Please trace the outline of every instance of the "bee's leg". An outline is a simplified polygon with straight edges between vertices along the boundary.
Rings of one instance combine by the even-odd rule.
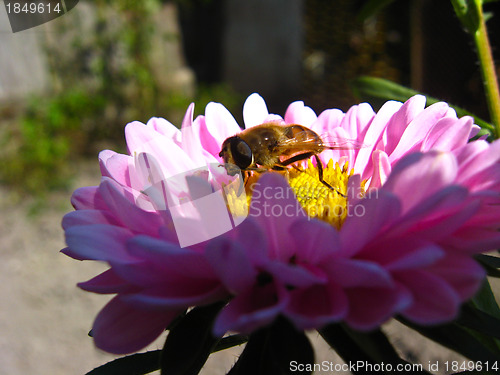
[[[299,154],[292,157],[279,163],[280,166],[287,166],[298,161],[307,159],[314,156],[317,163],[318,173],[318,177],[320,182],[331,190],[335,191],[337,193],[343,197],[347,197],[346,196],[326,182],[323,178],[323,166],[317,154],[313,152],[306,152],[308,153]]]
[[[269,171],[267,168],[259,167],[249,167],[242,171],[243,180],[243,184],[241,184],[239,189],[238,196],[240,195],[243,190],[242,188],[244,185],[245,189],[248,187],[247,185],[252,172],[259,173],[263,173]]]
[[[323,179],[323,167],[322,163],[317,154],[314,154],[315,159],[317,163],[318,173],[318,178],[320,181],[322,183],[327,187],[332,190],[333,190],[343,197],[345,198],[346,196],[334,188]]]
[[[299,154],[292,157],[279,163],[278,166],[284,167],[299,161],[307,159],[313,156],[313,155],[317,155],[313,152],[306,152],[308,153]]]
[[[243,171],[242,175],[241,173],[242,179],[242,180],[240,184],[239,185],[237,194],[238,198],[245,190],[246,186],[248,182],[248,176],[246,171]]]

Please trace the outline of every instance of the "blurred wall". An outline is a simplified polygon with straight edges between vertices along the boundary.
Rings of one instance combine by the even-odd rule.
[[[0,101],[22,98],[26,93],[39,92],[46,90],[49,86],[49,78],[47,64],[39,38],[40,32],[33,29],[18,33],[13,34],[10,26],[5,7],[1,4],[0,7]]]
[[[0,6],[0,101],[24,98],[26,94],[48,92],[61,85],[61,79],[67,79],[56,71],[50,71],[51,61],[54,56],[45,52],[48,46],[50,51],[56,49],[58,57],[60,52],[64,54],[82,54],[81,59],[92,59],[92,43],[99,28],[96,24],[97,20],[96,7],[88,1],[80,1],[78,5],[65,15],[40,26],[16,33],[12,33],[4,5]],[[181,46],[181,36],[177,19],[177,7],[171,3],[162,5],[153,18],[155,30],[152,40],[153,45],[150,58],[152,71],[161,90],[177,90],[184,95],[192,97],[194,93],[195,78],[191,70],[185,64]],[[119,18],[109,7],[106,17],[116,23],[128,21]],[[118,46],[112,58],[122,64],[119,46]],[[86,78],[75,77],[75,81],[82,83]],[[92,68],[90,62],[88,68]]]
[[[223,42],[223,50],[224,78],[237,90],[245,94],[258,90],[270,102],[279,103],[288,103],[292,100],[297,99],[300,91],[303,45],[303,0],[254,0],[250,1],[226,0],[226,26]]]

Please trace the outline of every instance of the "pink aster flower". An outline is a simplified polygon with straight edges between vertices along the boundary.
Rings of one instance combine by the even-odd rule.
[[[482,140],[467,143],[479,130],[470,117],[459,118],[445,102],[425,107],[425,97],[416,96],[404,103],[388,102],[376,114],[367,103],[352,107],[347,113],[334,109],[325,111],[318,116],[301,102],[291,103],[283,118],[269,113],[263,99],[254,93],[245,102],[243,115],[246,128],[267,122],[304,125],[325,137],[347,139],[363,147],[324,151],[319,156],[325,167],[325,180],[346,193],[344,197],[328,191],[331,197],[321,201],[313,194],[319,189],[314,167],[301,163],[303,170],[287,177],[282,173],[265,173],[250,187],[251,199],[247,217],[239,220],[233,215],[234,229],[228,231],[221,227],[222,217],[210,220],[211,230],[221,234],[181,247],[177,219],[196,236],[206,220],[195,206],[188,214],[177,217],[172,205],[160,203],[172,200],[177,205],[213,188],[227,185],[217,173],[199,174],[186,180],[186,189],[168,184],[171,178],[221,162],[218,155],[223,141],[241,131],[233,117],[221,104],[209,103],[204,115],[192,120],[193,106],[189,107],[180,131],[164,119],[153,118],[146,125],[136,122],[128,124],[125,131],[129,156],[104,150],[100,155],[102,178],[100,186],[78,189],[71,200],[76,210],[66,215],[63,221],[68,248],[62,251],[73,258],[108,262],[110,269],[79,286],[89,291],[116,295],[97,316],[93,329],[96,346],[111,352],[126,353],[138,350],[156,338],[175,317],[187,308],[223,300],[228,302],[216,319],[213,332],[219,336],[230,330],[249,333],[283,315],[299,329],[319,328],[331,322],[344,321],[355,329],[373,329],[398,313],[419,324],[434,324],[449,321],[456,317],[460,304],[473,296],[484,278],[484,272],[470,256],[500,246],[500,149],[500,142],[489,144]],[[311,183],[313,195],[306,203],[301,188]],[[159,199],[146,188],[154,185]],[[337,215],[333,205],[341,204],[343,209]],[[331,159],[339,164],[336,168],[328,164]]]

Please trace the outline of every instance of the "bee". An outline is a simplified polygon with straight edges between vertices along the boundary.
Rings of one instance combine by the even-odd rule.
[[[233,176],[240,171],[260,173],[271,170],[282,171],[300,161],[313,157],[316,161],[319,181],[325,186],[343,196],[345,196],[323,179],[323,166],[318,156],[322,152],[328,149],[333,150],[348,149],[353,148],[344,146],[339,143],[328,144],[314,131],[302,125],[296,124],[283,125],[271,122],[262,124],[246,129],[234,136],[228,138],[223,142],[219,155],[224,161],[228,174]]]

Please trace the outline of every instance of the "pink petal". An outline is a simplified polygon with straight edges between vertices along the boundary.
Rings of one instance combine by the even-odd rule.
[[[331,257],[333,258],[322,262],[322,265],[334,281],[344,288],[361,287],[381,287],[385,288],[393,286],[393,282],[389,273],[377,263],[372,261],[367,261],[359,259],[348,259]]]
[[[102,294],[110,294],[126,292],[130,292],[132,288],[128,282],[124,280],[114,273],[113,269],[109,269],[104,272],[93,278],[85,282],[78,283],[77,286],[86,291]]]
[[[334,129],[341,126],[341,123],[344,117],[344,113],[338,109],[327,109],[320,114],[315,122],[311,124],[310,128],[314,131],[319,135],[322,136]]]
[[[391,165],[388,156],[385,152],[379,150],[375,150],[372,155],[373,169],[373,173],[372,178],[370,182],[370,188],[378,188],[385,184],[386,181],[391,172]]]
[[[387,127],[386,134],[387,132],[387,143],[384,150],[387,154],[392,153],[407,127],[415,118],[419,114],[425,109],[426,97],[421,95],[415,95],[406,101],[398,111],[394,115],[391,119]]]
[[[253,217],[259,225],[265,231],[268,242],[270,258],[288,261],[294,254],[294,244],[289,234],[290,226],[298,217],[307,217],[303,209],[298,202],[295,195],[286,181],[283,176],[277,173],[266,173],[259,179],[253,192],[249,213],[249,217]]]
[[[361,104],[353,106],[348,110],[343,118],[340,126],[345,129],[347,133],[350,137],[354,137],[358,140],[362,141],[364,139],[359,137],[365,135],[369,125],[372,121],[376,115],[371,106],[367,103],[361,103]]]
[[[422,151],[427,151],[431,149],[448,150],[452,150],[466,144],[469,138],[473,124],[473,119],[467,116],[460,119],[450,118],[443,118],[436,123],[431,129],[423,141],[421,148]]]
[[[268,111],[267,106],[263,98],[257,93],[252,93],[246,100],[244,104],[243,111],[243,116],[245,128],[249,128],[266,122],[266,118],[269,114]]]
[[[428,107],[423,111],[417,115],[415,119],[409,124],[402,135],[398,144],[392,153],[389,155],[391,162],[394,162],[400,158],[415,146],[422,142],[426,135],[438,120],[446,116],[449,111],[449,107],[447,103],[439,102]]]
[[[129,255],[126,249],[125,244],[132,234],[128,229],[104,224],[93,224],[89,225],[74,226],[69,228],[65,232],[66,242],[69,248],[63,250],[64,254],[79,260],[96,260],[122,262],[133,262],[137,260]]]
[[[292,224],[290,228],[290,234],[293,238],[295,242],[295,246],[298,250],[295,256],[296,261],[314,264],[318,264],[323,259],[327,258],[332,255],[340,249],[340,241],[338,231],[330,225],[319,220],[303,219],[299,219]]]
[[[214,239],[208,244],[206,252],[208,261],[222,282],[229,291],[235,294],[249,288],[255,281],[257,277],[257,273],[250,263],[248,256],[240,246],[223,239]]]
[[[146,236],[141,235],[133,237],[127,244],[130,254],[145,261],[149,261],[150,265],[155,265],[163,271],[161,277],[167,278],[186,277],[205,279],[213,278],[214,274],[210,266],[208,261],[204,255],[190,249],[184,249],[175,244]]]
[[[481,127],[475,124],[473,124],[471,130],[470,134],[469,135],[469,139],[471,139],[478,135],[481,129]],[[482,139],[487,139],[487,135],[486,138],[483,134],[483,136],[479,137],[479,139],[484,138]]]
[[[500,247],[500,232],[486,228],[476,227],[466,227],[460,229],[457,233],[443,241],[447,245],[460,251],[466,254],[476,254],[482,252],[491,251]]]
[[[377,328],[392,316],[400,311],[411,303],[411,297],[404,287],[382,288],[371,288],[358,288],[348,289],[347,294],[349,301],[349,310],[346,319],[347,324],[353,328],[359,330],[367,331]]]
[[[199,127],[200,127],[200,122],[193,122],[194,102],[188,108],[182,123],[182,147],[186,152],[193,162],[193,164],[197,166],[201,166],[205,165],[205,159],[202,152],[203,149],[200,138],[201,134]]]
[[[85,209],[87,210],[80,210],[68,213],[63,217],[62,224],[63,229],[67,229],[73,226],[83,225],[100,224],[104,224],[119,225],[119,223],[116,219],[110,212],[99,210]]]
[[[285,310],[284,315],[290,318],[296,327],[300,330],[319,328],[333,321],[337,321],[343,318],[346,314],[348,310],[348,300],[342,288],[337,285],[332,283],[332,284],[321,286],[313,286],[309,288],[301,289],[297,289],[290,292],[290,301]]]
[[[153,341],[164,331],[167,326],[181,311],[170,311],[154,312],[138,310],[121,301],[120,297],[115,297],[101,310],[95,320],[92,332],[96,346],[105,351],[116,354],[125,354],[134,352],[143,348]]]
[[[257,265],[262,264],[268,260],[269,250],[266,237],[264,232],[254,217],[247,217],[242,224],[239,225],[236,231],[238,241],[240,246],[244,247],[247,255],[253,264]]]
[[[371,122],[369,127],[365,128],[367,129],[363,139],[359,139],[357,140],[362,141],[365,147],[361,148],[358,153],[354,166],[355,173],[361,173],[363,178],[367,178],[366,176],[372,172],[371,156],[373,151],[380,139],[391,117],[399,110],[402,105],[402,103],[391,101],[384,104],[380,109]]]
[[[473,259],[469,257],[454,253],[450,253],[440,261],[426,270],[429,271],[445,280],[458,294],[461,300],[465,301],[474,296],[484,281],[486,276],[485,270]]]
[[[331,158],[334,162],[338,161],[341,166],[343,165],[344,161],[348,161],[350,166],[355,159],[356,149],[356,140],[351,139],[346,131],[342,127],[338,127],[329,131],[329,133],[325,135],[322,135],[322,139],[326,145],[329,145],[333,147],[337,147],[339,149],[331,150],[325,150],[319,155],[325,166]],[[349,142],[353,140],[353,143]]]
[[[265,123],[271,122],[276,123],[282,125],[286,125],[286,124],[282,117],[278,115],[274,114],[270,114],[265,117],[264,122]]]
[[[71,203],[76,210],[87,209],[95,209],[106,210],[107,206],[101,195],[99,194],[97,186],[91,186],[79,188],[73,192],[71,199]]]
[[[223,140],[216,139],[209,131],[207,128],[206,120],[205,116],[197,116],[192,125],[194,131],[199,132],[199,138],[202,145],[202,149],[208,153],[212,155],[217,156],[220,151]],[[238,128],[232,135],[233,135],[240,131]]]
[[[99,191],[106,201],[110,209],[125,227],[133,229],[135,232],[153,236],[158,236],[158,228],[164,224],[160,216],[155,212],[149,212],[141,209],[133,202],[126,198],[122,187],[119,186],[111,180],[103,180],[100,186]]]
[[[496,191],[496,192],[500,191],[500,168],[496,165],[492,165],[480,171],[466,179],[461,179],[461,183],[468,188],[471,193],[478,192],[483,192],[489,190]]]
[[[304,105],[304,101],[297,101],[290,104],[287,109],[284,117],[286,124],[297,124],[309,127],[316,121],[317,117],[314,111],[309,107]]]
[[[418,233],[418,236],[431,240],[438,240],[456,231],[460,225],[464,224],[478,209],[478,204],[475,202],[466,203],[467,194],[467,190],[459,186],[451,185],[417,203],[403,215],[397,223],[390,229],[389,233],[392,237],[412,233]]]
[[[214,325],[213,332],[216,337],[221,337],[228,331],[237,331],[245,334],[254,331],[259,328],[270,324],[281,312],[286,305],[289,297],[283,292],[278,292],[273,284],[271,283],[262,286],[257,286],[247,291],[240,294],[230,301],[228,305],[223,309],[216,319]]]
[[[206,128],[215,141],[219,144],[219,152],[220,150],[220,146],[225,139],[241,131],[241,129],[232,115],[222,104],[211,102],[206,106],[205,113]]]
[[[324,284],[327,280],[325,273],[318,270],[320,272],[313,272],[308,267],[275,261],[270,261],[262,267],[262,270],[273,276],[274,280],[287,287],[297,287],[301,288],[308,287],[315,284]]]
[[[434,213],[425,214],[425,207],[422,207],[422,211],[414,215],[409,215],[401,220],[399,228],[395,228],[394,233],[406,226],[410,226],[412,221],[415,223],[410,230],[408,234],[413,234],[423,239],[430,241],[441,241],[454,233],[461,230],[466,225],[468,225],[472,217],[480,208],[479,202],[473,201],[466,204],[459,204],[452,208],[447,206],[453,203],[453,193],[448,197],[444,196],[448,189],[445,189],[442,195],[444,199],[440,200],[428,199],[437,203],[434,208]],[[432,209],[430,203],[428,206],[430,212]],[[414,211],[420,211],[420,207]],[[450,191],[454,187],[450,187]]]
[[[397,271],[411,269],[422,268],[433,264],[437,262],[445,256],[445,251],[438,246],[431,243],[427,244],[425,243],[415,249],[402,251],[387,263],[384,264],[384,268],[390,271]]]
[[[347,257],[356,254],[359,250],[373,239],[384,226],[391,224],[399,216],[401,208],[399,200],[393,195],[382,190],[373,195],[361,200],[353,207],[349,207],[349,213],[344,223],[340,232],[340,236],[342,245],[342,255]]]
[[[477,151],[472,159],[469,159],[460,165],[460,173],[457,178],[457,182],[461,183],[468,180],[473,176],[486,169],[493,165],[498,165],[500,162],[500,140],[496,140],[487,148],[481,151],[479,148],[473,151]]]
[[[434,324],[443,323],[452,320],[457,316],[460,303],[461,302],[459,296],[451,286],[443,279],[431,273],[421,270],[414,270],[410,271],[406,270],[405,272],[398,273],[394,276],[412,293],[413,300],[412,304],[402,311],[402,315],[407,318],[418,324]]]
[[[125,135],[127,143],[129,154],[133,155],[132,154],[138,150],[142,150],[144,146],[158,137],[165,138],[155,131],[153,127],[149,127],[142,123],[138,121],[134,121],[126,125],[125,130]]]
[[[489,149],[490,145],[489,143],[483,140],[479,140],[472,142],[468,143],[462,147],[453,151],[454,155],[456,156],[457,162],[461,168],[466,168],[469,163],[474,162],[478,155],[482,154],[484,152]]]
[[[168,138],[172,139],[177,145],[181,145],[181,133],[179,129],[174,125],[165,119],[163,118],[153,117],[147,122],[147,126],[152,127],[154,130]]]
[[[414,153],[407,156],[394,166],[392,172],[384,186],[384,190],[392,192],[398,196],[403,204],[403,212],[423,202],[434,193],[454,182],[458,170],[456,160],[452,154],[446,153],[429,152],[425,154]]]
[[[140,306],[151,311],[162,311],[175,309],[183,310],[192,306],[204,305],[213,303],[228,298],[228,293],[219,283],[214,280],[209,280],[205,282],[189,282],[189,280],[179,280],[178,282],[145,289],[140,292],[127,294],[122,296],[123,301],[128,303],[133,306]]]
[[[122,185],[127,186],[131,185],[130,173],[131,173],[130,169],[133,164],[133,160],[130,156],[116,153],[108,150],[100,152],[99,156],[100,166],[102,175],[110,178]]]
[[[135,157],[142,153],[149,155],[152,158],[156,159],[164,172],[163,174],[168,177],[174,175],[190,170],[196,167],[184,150],[172,140],[155,131],[153,128],[137,122],[134,122],[127,125],[125,129],[125,133],[130,154]]]

